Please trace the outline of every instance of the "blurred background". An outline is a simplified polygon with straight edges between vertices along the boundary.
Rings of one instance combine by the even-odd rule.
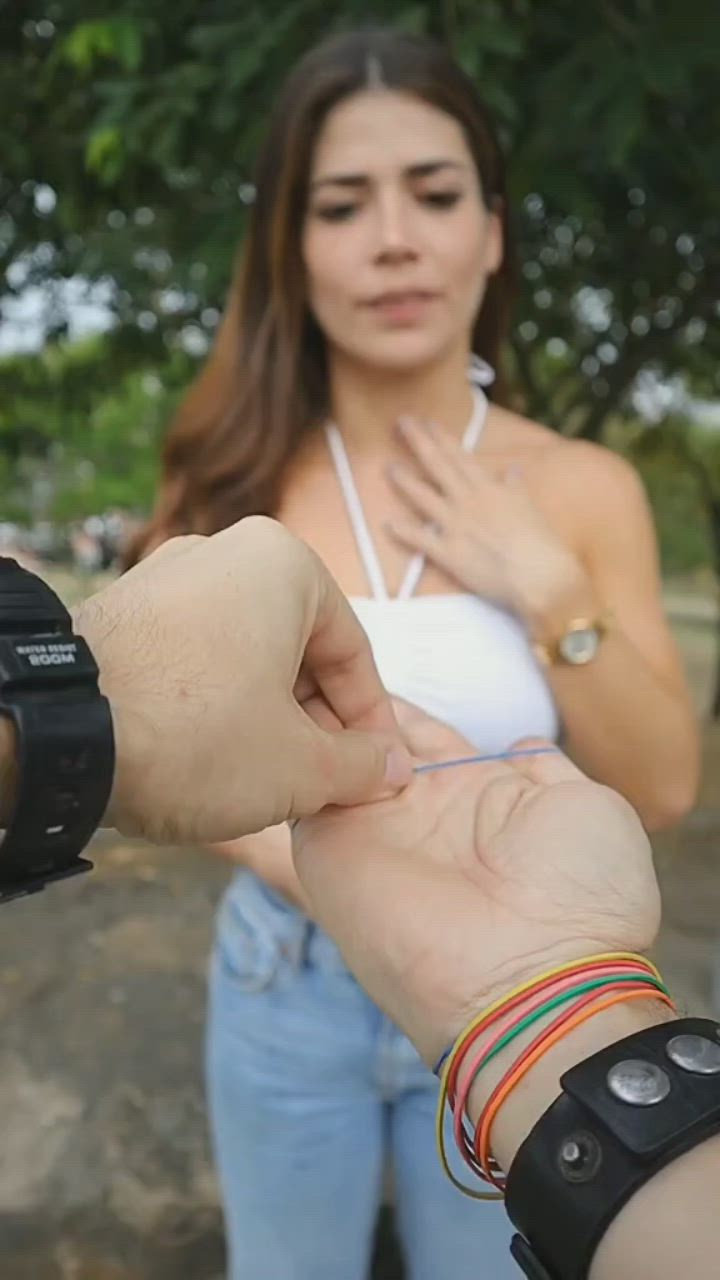
[[[509,359],[517,407],[566,434],[598,440],[629,456],[641,471],[653,504],[662,552],[667,609],[681,644],[704,725],[705,775],[699,805],[680,831],[656,840],[667,913],[659,952],[672,986],[698,1010],[720,1011],[720,879],[715,863],[720,824],[720,185],[719,7],[710,0],[450,0],[380,0],[370,12],[361,0],[117,0],[111,11],[69,0],[40,4],[0,1],[0,547],[38,567],[71,602],[114,573],[119,547],[152,503],[161,438],[170,413],[213,338],[253,189],[253,155],[280,80],[302,52],[329,30],[375,20],[434,34],[450,45],[499,119],[508,157],[523,275]],[[0,1252],[6,1280],[221,1280],[222,1234],[206,1136],[201,1081],[204,970],[213,906],[229,873],[205,855],[144,848],[105,831],[96,841],[97,873],[5,910],[0,935],[0,1116]],[[375,1278],[398,1280],[401,1274],[386,1213],[378,1241]]]

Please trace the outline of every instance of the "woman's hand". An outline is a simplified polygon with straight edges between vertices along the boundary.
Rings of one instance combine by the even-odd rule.
[[[402,545],[425,554],[429,560],[460,583],[463,588],[507,608],[526,621],[545,613],[552,603],[588,590],[587,576],[581,562],[557,537],[532,499],[517,467],[495,475],[488,466],[469,454],[436,425],[412,419],[402,419],[399,428],[413,459],[408,465],[390,467],[391,483],[408,508],[408,520],[388,522],[388,532]]]
[[[210,851],[219,855],[236,865],[244,866],[258,876],[272,889],[283,896],[292,905],[309,915],[309,900],[301,885],[293,863],[290,831],[287,824],[283,823],[253,835],[212,845]]]

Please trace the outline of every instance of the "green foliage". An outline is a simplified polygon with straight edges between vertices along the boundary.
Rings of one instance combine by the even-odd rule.
[[[145,513],[151,506],[156,486],[159,451],[166,424],[192,372],[193,361],[178,351],[158,366],[152,363],[118,374],[112,370],[112,340],[103,336],[82,343],[49,345],[37,356],[17,356],[0,362],[0,380],[7,393],[0,406],[0,516],[25,522],[39,516],[65,521],[114,507]]]
[[[660,546],[664,574],[682,576],[712,563],[712,541],[707,515],[695,477],[685,470],[678,471],[675,460],[665,456],[652,459],[640,459],[639,466],[653,508]]]
[[[667,575],[683,575],[704,567],[720,567],[720,548],[715,539],[713,512],[720,504],[720,431],[698,428],[682,418],[670,418],[658,428],[635,422],[621,424],[612,434],[612,444],[633,461],[643,478],[653,509],[658,532],[663,570]]]
[[[221,306],[234,250],[241,236],[255,152],[279,83],[301,53],[330,30],[375,20],[434,34],[450,43],[494,110],[508,148],[524,275],[514,340],[517,374],[529,411],[558,426],[598,438],[641,368],[682,371],[696,389],[710,395],[720,387],[720,331],[715,304],[720,293],[720,189],[711,177],[720,171],[720,96],[717,91],[720,8],[710,0],[609,0],[588,6],[565,0],[536,4],[529,0],[376,0],[369,14],[364,0],[211,0],[200,6],[192,0],[121,0],[107,17],[90,17],[82,0],[50,0],[7,22],[0,61],[0,143],[4,161],[0,189],[0,264],[22,283],[58,280],[78,272],[91,280],[110,276],[117,286],[113,303],[129,342],[140,318],[158,334],[175,334]],[[568,355],[561,376],[545,377],[548,345]],[[37,199],[38,183],[57,194],[54,209]],[[58,312],[50,329],[62,335],[64,320]],[[176,290],[183,301],[175,310],[166,306]]]
[[[60,55],[65,57],[74,66],[81,71],[92,72],[98,62],[104,58],[116,62],[127,72],[136,72],[141,64],[143,52],[143,24],[136,19],[117,18],[108,20],[96,20],[81,22],[74,26],[59,48]]]
[[[112,333],[74,347],[65,341],[67,318],[56,294],[48,321],[49,347],[41,355],[0,361],[0,515],[26,510],[38,475],[55,515],[73,515],[113,503],[142,508],[150,503],[162,427],[193,364],[177,341],[212,335],[244,223],[257,147],[280,82],[299,55],[330,30],[378,20],[446,40],[477,83],[498,121],[510,161],[510,184],[523,270],[511,356],[526,410],[560,429],[597,438],[627,405],[627,393],[639,371],[680,372],[697,394],[712,396],[720,389],[720,186],[720,96],[717,91],[720,8],[710,0],[614,0],[583,6],[571,0],[376,0],[369,15],[365,0],[206,0],[125,0],[93,17],[83,0],[48,0],[0,9],[0,266],[6,274],[5,299],[36,283],[53,289],[72,276],[111,283]],[[666,566],[680,570],[711,554],[702,515],[720,493],[720,460],[716,448],[671,422],[632,444],[656,507]]]
[[[122,133],[119,127],[111,125],[104,125],[94,131],[88,141],[86,149],[86,163],[89,171],[96,173],[101,179],[108,183],[113,182],[122,171],[124,160],[124,150]]]

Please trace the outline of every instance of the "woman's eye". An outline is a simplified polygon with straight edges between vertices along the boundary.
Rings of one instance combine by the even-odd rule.
[[[451,208],[457,204],[461,197],[461,193],[457,191],[438,191],[425,193],[422,197],[423,202],[434,208],[441,209],[447,209]]]
[[[317,216],[329,222],[339,222],[349,219],[356,210],[358,206],[354,203],[344,203],[319,207],[316,211]]]

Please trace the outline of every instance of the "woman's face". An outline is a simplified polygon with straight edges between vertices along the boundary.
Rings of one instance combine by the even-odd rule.
[[[309,305],[328,342],[331,351],[377,369],[402,371],[435,361],[459,348],[468,349],[471,328],[483,297],[488,276],[498,269],[503,255],[500,219],[484,207],[475,165],[457,120],[409,94],[375,89],[349,97],[330,112],[319,135],[312,164],[302,244]]]

